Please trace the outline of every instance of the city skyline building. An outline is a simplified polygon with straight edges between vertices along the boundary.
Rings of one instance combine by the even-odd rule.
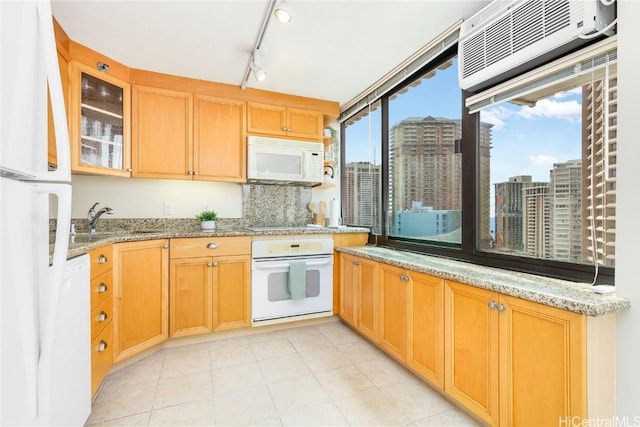
[[[457,119],[450,119],[439,117],[427,116],[409,118],[399,121],[391,127],[389,135],[389,181],[390,195],[389,206],[392,213],[411,210],[416,201],[437,211],[460,211],[462,202],[461,120]],[[480,209],[481,223],[480,238],[483,244],[488,244],[491,238],[489,221],[490,213],[489,195],[490,189],[490,166],[491,124],[481,123],[480,129],[481,171],[480,188],[482,204]],[[395,224],[390,224],[391,231],[398,229]],[[389,220],[396,221],[398,216],[393,215]]]
[[[551,215],[549,191],[549,183],[538,182],[536,186],[532,185],[522,189],[523,215],[523,249],[528,256],[540,258],[550,258],[552,242],[551,241]]]
[[[381,166],[373,164],[369,162],[353,162],[345,164],[344,172],[344,180],[343,197],[346,208],[344,214],[343,223],[372,227],[375,232],[379,232],[380,218],[378,210],[381,205]]]
[[[550,196],[551,230],[551,254],[553,259],[578,263],[582,261],[582,171],[582,160],[570,160],[562,163],[555,163],[550,173],[550,187],[549,192]]]
[[[495,238],[494,249],[505,251],[524,251],[524,240],[523,236],[525,232],[523,190],[530,187],[537,187],[547,185],[549,183],[539,182],[533,182],[530,175],[511,176],[508,181],[494,184],[495,193]]]

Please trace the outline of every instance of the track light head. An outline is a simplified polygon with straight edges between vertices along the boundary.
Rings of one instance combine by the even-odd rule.
[[[288,23],[292,21],[292,15],[291,10],[289,6],[285,1],[281,1],[277,6],[273,12],[275,17],[282,23]]]

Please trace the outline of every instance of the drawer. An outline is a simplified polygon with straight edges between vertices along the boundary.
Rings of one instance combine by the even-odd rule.
[[[192,238],[170,239],[170,258],[208,257],[215,256],[238,255],[251,254],[251,239],[248,235],[239,237],[214,237]]]
[[[113,273],[111,269],[102,274],[96,277],[91,280],[91,310],[95,309],[99,305],[106,299],[111,297],[113,289]]]
[[[112,366],[113,359],[112,348],[112,328],[113,322],[109,322],[109,323],[96,338],[92,341],[91,346],[91,394],[94,396],[100,385]]]
[[[103,301],[100,305],[91,312],[91,335],[94,340],[98,335],[113,318],[113,298],[109,297]]]
[[[113,264],[112,258],[113,252],[112,245],[108,245],[91,251],[90,253],[91,267],[91,277],[94,278],[102,274],[106,271],[111,269]]]

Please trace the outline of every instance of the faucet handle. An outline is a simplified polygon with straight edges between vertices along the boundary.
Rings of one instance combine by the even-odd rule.
[[[99,202],[95,202],[89,210],[90,211],[94,211],[96,206],[100,203]]]

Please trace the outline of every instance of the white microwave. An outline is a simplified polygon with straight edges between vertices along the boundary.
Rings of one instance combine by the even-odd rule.
[[[247,141],[248,145],[247,156],[247,177],[249,183],[286,184],[314,185],[322,183],[323,179],[324,159],[323,143],[300,141],[254,136],[248,136]]]

